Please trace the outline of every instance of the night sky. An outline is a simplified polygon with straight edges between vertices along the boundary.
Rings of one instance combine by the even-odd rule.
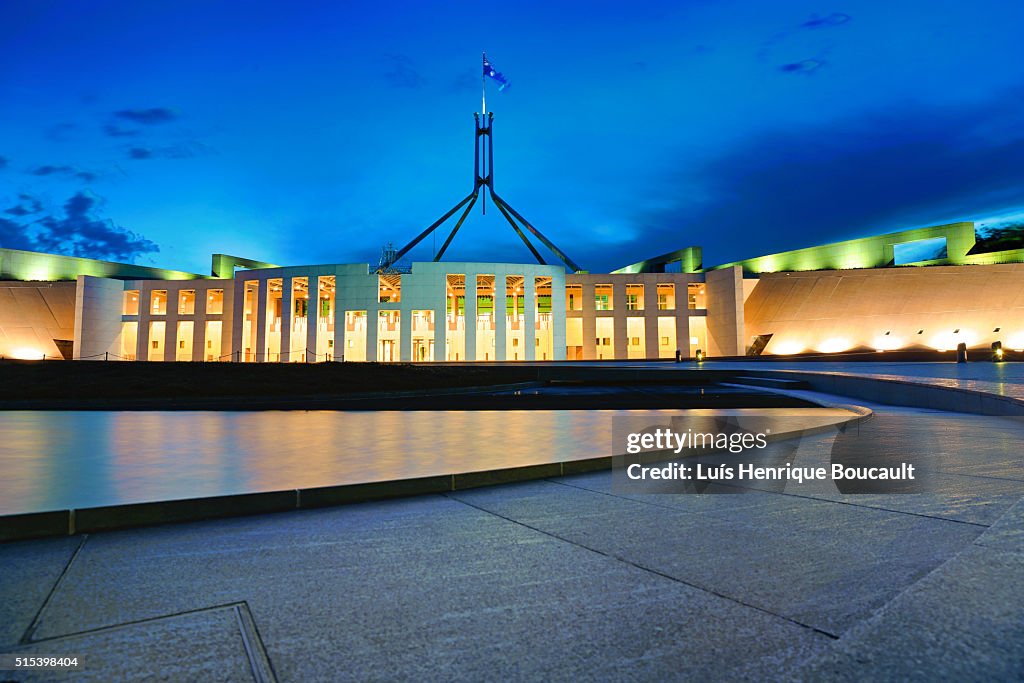
[[[482,2],[139,2],[0,0],[0,247],[71,253],[207,273],[210,252],[224,252],[288,265],[377,261],[383,243],[404,244],[472,189],[472,113],[480,109],[481,49],[512,84],[505,93],[489,86],[488,105],[495,114],[496,191],[585,268],[599,272],[684,246],[701,245],[708,265],[781,250],[953,220],[1002,220],[1024,213],[1024,4],[1003,0],[891,2]],[[445,257],[450,260],[532,261],[530,255],[488,201],[487,216],[476,210]],[[430,260],[431,238],[411,258]]]

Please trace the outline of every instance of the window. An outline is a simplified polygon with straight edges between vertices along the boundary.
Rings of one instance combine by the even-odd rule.
[[[657,284],[657,294],[658,310],[675,310],[675,284],[667,283],[669,284]]]
[[[644,310],[644,286],[641,284],[626,284],[626,298],[627,310],[633,311]]]
[[[689,310],[706,310],[706,302],[705,287],[704,283],[691,283],[687,285],[688,303]]]
[[[122,314],[125,315],[139,315],[139,290],[130,290],[124,292]]]
[[[178,315],[194,315],[195,311],[195,290],[180,290],[178,294]]]
[[[580,311],[583,307],[582,301],[583,297],[582,290],[582,285],[574,284],[566,284],[566,311]]]
[[[223,314],[224,296],[224,289],[212,289],[207,291],[207,301],[206,310],[207,314]]]
[[[379,303],[398,303],[401,299],[401,275],[397,273],[386,273],[379,276],[378,282],[379,298]]]
[[[603,285],[595,285],[595,309],[599,311],[608,311],[613,310],[613,294],[612,285],[607,284]]]
[[[165,315],[167,311],[167,290],[153,290],[151,293],[151,305],[150,310],[152,315]]]

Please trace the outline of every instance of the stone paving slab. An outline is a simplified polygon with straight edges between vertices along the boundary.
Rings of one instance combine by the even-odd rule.
[[[24,656],[55,656],[78,655],[82,669],[74,671],[34,671],[0,672],[0,680],[12,676],[21,683],[60,681],[107,683],[114,681],[221,681],[227,683],[270,680],[271,671],[258,661],[254,669],[242,637],[238,614],[233,606],[200,611],[16,646],[12,651]]]
[[[1004,514],[1000,519],[975,540],[975,544],[997,549],[1024,553],[1024,500],[1021,500]]]
[[[863,681],[868,671],[871,679],[930,682],[938,680],[975,681],[1018,681],[1024,679],[1024,621],[1021,617],[1021,587],[1024,583],[1024,555],[975,545],[911,587],[883,608],[879,613],[832,646],[828,654],[794,673],[797,680]]]
[[[0,544],[0,648],[19,641],[29,628],[80,543],[82,539],[70,537],[40,541]]]
[[[449,494],[456,498],[499,515],[516,519],[556,536],[673,576],[680,580],[838,635],[968,544],[983,531],[982,527],[808,499],[786,500],[776,509],[766,506],[747,515],[715,515],[672,511],[637,502],[632,509],[619,508],[605,515],[551,517],[541,512],[530,514],[528,505],[544,508],[545,503],[533,496],[513,501],[514,486],[498,491],[482,490]],[[675,497],[697,501],[707,496],[680,494]],[[608,496],[595,494],[594,505],[601,507]],[[732,500],[736,496],[713,496]]]
[[[48,609],[40,629],[50,635],[149,617],[211,601],[246,599],[281,680],[577,679],[597,672],[658,678],[682,676],[729,678],[732,669],[763,657],[790,665],[819,651],[829,639],[823,634],[527,528],[446,498],[403,500],[398,514],[387,510],[396,503],[279,515],[273,517],[110,533],[90,538]]]

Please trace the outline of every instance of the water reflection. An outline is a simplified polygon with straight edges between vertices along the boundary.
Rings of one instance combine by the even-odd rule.
[[[680,411],[656,410],[608,411],[497,411],[337,412],[333,411],[199,412],[78,412],[16,411],[0,413],[0,514],[331,485],[414,477],[610,455],[613,415],[678,415]]]

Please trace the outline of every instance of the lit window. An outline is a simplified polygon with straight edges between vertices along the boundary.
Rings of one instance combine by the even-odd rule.
[[[657,284],[657,291],[658,310],[675,310],[675,284],[667,283],[669,284]]]
[[[139,315],[139,290],[130,290],[124,292],[123,299],[123,315]]]
[[[644,288],[642,284],[628,284],[626,287],[626,296],[627,310],[633,311],[644,310],[643,294]]]
[[[206,310],[207,314],[223,314],[224,296],[224,289],[209,289],[207,293]]]
[[[153,290],[151,293],[151,314],[156,315],[165,315],[167,311],[167,290]]]
[[[195,290],[180,290],[178,296],[178,315],[194,315],[195,311]]]

